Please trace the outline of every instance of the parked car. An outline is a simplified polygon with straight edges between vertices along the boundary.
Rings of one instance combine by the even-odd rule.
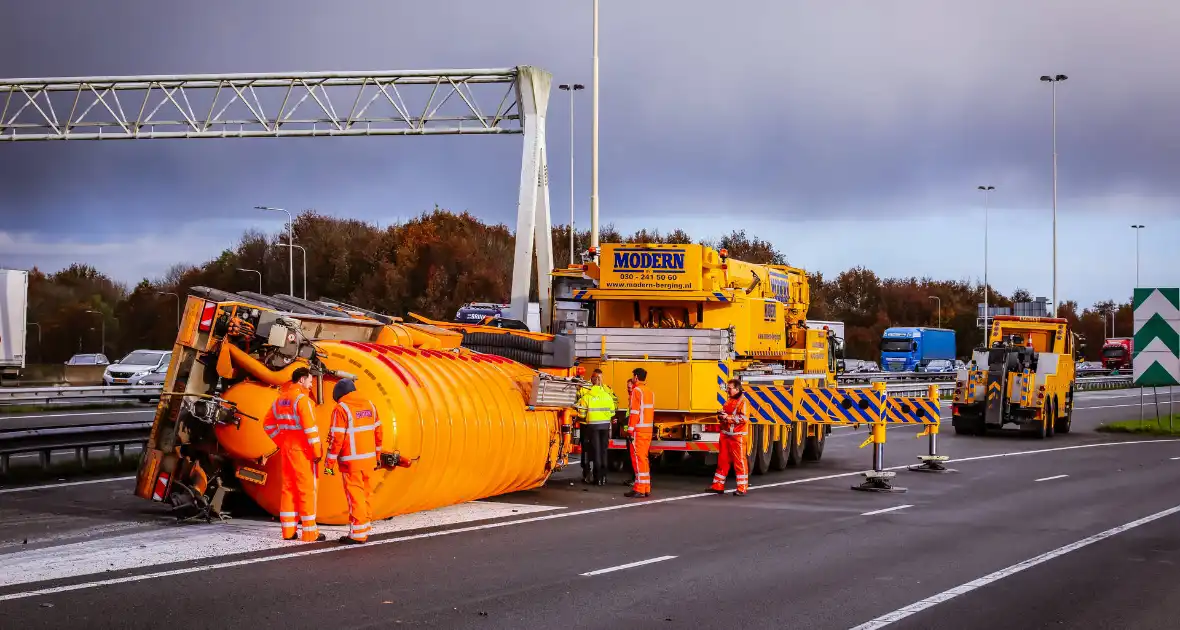
[[[64,364],[69,365],[109,365],[110,363],[107,357],[103,354],[75,354]]]
[[[933,359],[923,365],[917,367],[916,372],[937,373],[953,372],[956,368],[955,364],[950,360],[942,359]]]
[[[171,357],[171,351],[147,350],[136,350],[109,366],[104,373],[103,380],[106,386],[135,384],[139,380],[157,371],[166,371]]]

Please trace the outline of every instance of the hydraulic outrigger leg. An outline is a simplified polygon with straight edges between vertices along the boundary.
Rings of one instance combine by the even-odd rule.
[[[929,455],[917,456],[923,463],[918,465],[913,465],[908,468],[911,471],[920,472],[943,473],[957,472],[956,470],[946,467],[943,463],[949,460],[949,456],[937,455],[937,438],[939,426],[937,423],[928,425],[924,431],[916,436],[918,438],[928,436],[929,440]]]
[[[853,490],[871,492],[906,493],[906,488],[893,486],[891,482],[896,473],[883,471],[883,450],[886,438],[886,423],[883,419],[872,423],[869,438],[859,446],[862,447],[873,444],[873,470],[862,473],[865,477],[865,481],[861,485],[851,486]]]

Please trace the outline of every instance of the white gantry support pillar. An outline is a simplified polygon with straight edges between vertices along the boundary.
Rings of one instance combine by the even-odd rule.
[[[522,66],[517,68],[517,101],[524,137],[519,196],[517,210],[516,241],[510,307],[511,318],[526,322],[531,284],[534,250],[536,254],[538,289],[542,330],[550,330],[550,316],[551,284],[548,276],[553,268],[553,254],[546,146],[546,118],[552,78],[549,73],[536,67]]]

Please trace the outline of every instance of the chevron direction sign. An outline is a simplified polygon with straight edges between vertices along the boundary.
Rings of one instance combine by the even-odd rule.
[[[1135,288],[1133,297],[1134,333],[1133,375],[1135,384],[1141,386],[1167,386],[1180,384],[1180,288]]]

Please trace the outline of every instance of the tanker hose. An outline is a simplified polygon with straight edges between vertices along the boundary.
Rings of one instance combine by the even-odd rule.
[[[273,386],[280,386],[290,381],[291,375],[297,368],[305,366],[303,362],[297,361],[278,371],[272,370],[262,363],[248,354],[243,350],[232,344],[226,344],[234,365],[243,369],[257,380]]]

